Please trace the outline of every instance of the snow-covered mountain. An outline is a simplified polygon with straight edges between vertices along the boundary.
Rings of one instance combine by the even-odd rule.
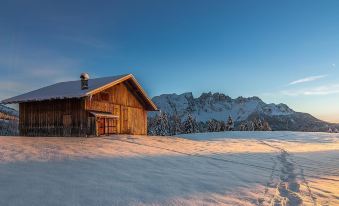
[[[6,114],[6,115],[18,117],[19,113],[18,115],[18,111],[12,108],[6,106],[2,104],[0,104],[0,113]]]
[[[184,93],[179,95],[175,94],[165,94],[157,96],[152,99],[161,111],[171,114],[176,114],[181,117],[185,117],[189,113],[193,114],[198,121],[207,121],[211,119],[224,120],[230,115],[231,115],[234,121],[244,121],[255,112],[271,116],[284,115],[290,115],[296,113],[285,104],[267,104],[257,97],[248,97],[250,98],[239,97],[235,99],[220,93],[210,93],[203,93],[199,98],[194,98],[192,93]]]
[[[18,115],[19,117],[18,111],[15,110],[4,105],[0,104],[0,135],[17,135],[18,133]]]
[[[196,119],[198,121],[205,122],[209,120],[214,119],[221,121],[225,121],[228,117],[230,115],[236,123],[252,120],[255,118],[259,118],[264,119],[270,123],[273,130],[288,130],[311,131],[327,131],[329,127],[333,125],[315,118],[309,114],[296,112],[284,104],[267,104],[257,97],[248,97],[250,98],[239,97],[234,99],[222,93],[204,93],[199,97],[195,98],[191,92],[178,95],[176,94],[163,94],[159,96],[156,96],[152,99],[161,111],[171,115],[178,115],[183,121],[187,116],[188,114],[192,114]],[[150,116],[154,116],[156,114],[151,112]]]

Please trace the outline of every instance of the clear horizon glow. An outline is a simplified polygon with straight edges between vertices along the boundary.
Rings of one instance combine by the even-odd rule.
[[[197,96],[202,92],[221,92],[232,97],[245,96],[257,96],[269,103],[285,103],[296,111],[309,113],[323,120],[339,123],[339,73],[338,69],[339,53],[339,1],[332,0],[324,1],[273,1],[267,0],[249,1],[209,1],[205,0],[169,1],[146,0],[102,1],[98,2],[92,1],[10,1],[4,0],[0,8],[0,100],[57,82],[78,79],[81,72],[88,71],[92,78],[127,73],[133,73],[151,97],[164,93],[180,93],[191,91]]]

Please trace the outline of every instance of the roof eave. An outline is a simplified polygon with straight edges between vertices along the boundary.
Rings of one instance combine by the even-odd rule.
[[[142,93],[144,97],[145,97],[147,101],[150,105],[152,109],[153,110],[147,110],[150,111],[157,111],[158,109],[157,107],[153,102],[148,96],[146,92],[143,89],[134,76],[131,73],[131,77],[136,84],[138,88]]]
[[[9,99],[3,100],[2,99],[1,104],[14,104],[30,102],[34,102],[49,101],[57,100],[72,99],[80,99],[86,96],[77,96],[75,97],[64,97],[52,98],[36,99],[20,100],[12,100],[12,101]]]

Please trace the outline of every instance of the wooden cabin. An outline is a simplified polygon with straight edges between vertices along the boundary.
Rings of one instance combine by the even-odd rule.
[[[156,106],[146,94],[132,74],[90,79],[87,73],[83,73],[80,80],[76,81],[62,82],[33,91],[1,101],[7,104],[19,103],[19,127],[20,135],[25,136],[96,136],[116,134],[130,134],[147,135],[147,112],[157,110]]]

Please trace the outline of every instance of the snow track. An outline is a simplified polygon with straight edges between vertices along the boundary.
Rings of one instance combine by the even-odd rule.
[[[330,159],[330,158],[320,160],[317,158],[311,158],[294,152],[290,152],[285,148],[297,144],[302,148],[306,147],[300,143],[304,142],[308,145],[313,142],[315,143],[328,144],[332,142],[338,143],[338,136],[332,135],[332,138],[327,136],[323,133],[319,133],[319,138],[317,138],[316,133],[295,133],[283,132],[280,134],[277,132],[268,133],[268,135],[261,133],[257,133],[254,138],[251,138],[250,133],[245,132],[243,138],[241,133],[235,132],[236,139],[255,139],[260,144],[265,145],[275,150],[275,154],[270,160],[272,164],[271,173],[263,191],[262,195],[257,198],[257,205],[262,206],[268,205],[272,206],[291,206],[310,205],[314,206],[319,205],[338,205],[339,196],[334,194],[335,200],[332,200],[325,198],[324,194],[318,194],[318,191],[327,192],[313,186],[315,180],[332,182],[331,185],[335,184],[337,185],[339,181],[338,179],[339,173],[338,167],[339,153],[338,147],[335,147],[334,150],[338,156]],[[213,133],[211,141],[225,141],[222,138],[222,133]],[[205,140],[202,134],[197,134],[197,138],[201,140]],[[233,139],[230,133],[225,135],[229,139]],[[191,139],[195,139],[194,135],[185,135]],[[327,178],[333,176],[336,178]],[[310,183],[309,178],[313,181]],[[293,138],[295,134],[297,138]],[[313,190],[316,189],[316,194]]]
[[[257,141],[261,143],[278,150],[279,152],[276,158],[278,161],[280,168],[279,172],[277,175],[279,178],[279,183],[275,186],[276,191],[274,197],[269,201],[269,205],[280,206],[296,206],[303,205],[303,200],[307,198],[311,200],[313,206],[317,205],[316,199],[312,193],[311,189],[305,177],[304,173],[304,169],[293,160],[293,156],[289,154],[286,150],[280,147],[273,145],[261,140]],[[306,187],[307,191],[303,194],[300,190],[300,184],[302,184]],[[269,185],[274,180],[271,176]],[[275,166],[271,173],[274,174],[275,171]],[[300,172],[296,173],[297,168],[299,168]],[[263,205],[263,201],[261,201],[261,205]],[[274,165],[276,166],[276,162]]]
[[[203,147],[195,153],[187,153],[175,150],[148,144],[143,144],[133,141],[114,138],[114,140],[160,149],[169,151],[183,155],[220,161],[227,163],[242,165],[267,171],[271,171],[270,179],[265,188],[264,196],[268,196],[268,188],[274,186],[276,193],[269,200],[265,200],[265,198],[258,198],[258,205],[266,205],[265,202],[269,202],[269,205],[280,206],[278,205],[287,206],[296,206],[303,205],[304,199],[313,206],[318,205],[316,195],[313,194],[306,177],[314,178],[327,179],[321,177],[304,174],[304,168],[314,169],[314,167],[299,164],[293,159],[293,155],[289,153],[284,149],[259,139],[258,142],[274,149],[277,150],[277,154],[275,158],[272,158],[273,165],[272,168],[266,167],[267,166],[253,164],[242,161],[235,160],[236,158],[229,159],[218,157],[219,154],[215,153],[212,157],[199,154],[199,152],[204,151]],[[304,191],[300,190],[301,185],[304,186]],[[275,178],[279,180],[278,183],[274,183]],[[337,182],[337,179],[331,179],[331,181]],[[317,160],[309,160],[319,163]],[[250,153],[246,159],[251,157]],[[259,158],[252,155],[252,158]],[[282,135],[278,137],[283,137],[286,135]]]
[[[265,187],[264,196],[266,196],[268,192],[268,187],[274,186],[274,177],[277,176],[279,180],[279,183],[275,184],[275,195],[266,202],[270,203],[267,205],[282,206],[298,206],[303,205],[303,199],[309,198],[314,206],[318,205],[317,204],[316,199],[312,193],[311,189],[305,177],[304,173],[304,169],[300,166],[292,159],[293,157],[284,149],[277,146],[272,145],[262,140],[257,140],[262,144],[266,145],[279,151],[277,154],[276,158],[272,158],[273,165],[272,168],[231,160],[223,158],[215,157],[209,157],[201,155],[198,153],[188,153],[182,152],[175,150],[148,144],[144,144],[129,140],[125,140],[117,138],[104,138],[109,140],[120,141],[128,143],[140,145],[165,150],[183,155],[191,156],[199,158],[206,158],[217,161],[223,161],[229,163],[243,165],[250,167],[253,167],[264,170],[270,170],[271,174],[268,182]],[[307,193],[302,194],[300,190],[300,184],[302,184],[307,188]],[[265,205],[265,198],[258,198],[258,205]],[[281,169],[277,170],[277,165],[279,165]],[[300,171],[298,174],[296,171],[298,167]]]
[[[286,205],[297,206],[302,204],[302,198],[299,192],[300,192],[300,185],[297,180],[296,178],[295,169],[295,165],[288,160],[288,153],[284,151],[278,156],[279,161],[281,165],[280,174],[280,181],[276,189],[276,194],[273,199],[273,205],[275,206]]]

